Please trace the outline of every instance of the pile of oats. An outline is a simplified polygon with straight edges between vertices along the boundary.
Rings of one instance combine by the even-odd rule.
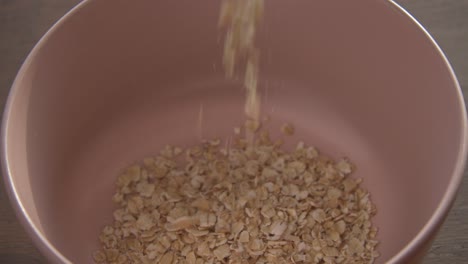
[[[247,121],[244,127],[246,138],[241,138],[241,128],[235,128],[235,142],[225,147],[220,140],[207,141],[186,150],[175,147],[167,146],[159,156],[145,159],[142,163],[129,167],[118,177],[116,194],[112,198],[119,208],[114,212],[114,222],[103,229],[100,235],[101,248],[93,256],[96,263],[159,263],[163,264],[182,263],[193,264],[216,263],[371,263],[378,256],[376,235],[377,231],[370,221],[377,211],[370,200],[369,193],[360,187],[361,180],[348,177],[353,172],[353,165],[346,159],[335,161],[321,154],[315,149],[300,142],[294,151],[288,152],[281,148],[282,140],[273,142],[267,132],[258,132],[260,125],[260,97],[257,91],[259,64],[259,52],[255,45],[256,30],[263,14],[264,0],[223,0],[219,26],[226,29],[223,64],[227,77],[234,78],[239,67],[245,68],[244,83],[247,93],[245,107]],[[293,125],[285,124],[280,128],[284,135],[292,135],[295,131]],[[238,65],[241,60],[246,65]]]
[[[288,152],[283,150],[280,142],[273,142],[267,132],[258,132],[255,144],[249,144],[238,132],[232,146],[226,147],[218,140],[207,141],[184,151],[179,148],[168,146],[156,157],[144,159],[142,163],[129,167],[118,177],[116,193],[112,199],[120,206],[114,213],[114,222],[104,228],[100,235],[101,247],[93,256],[96,263],[252,263],[371,263],[378,256],[376,235],[377,229],[371,224],[371,218],[376,212],[375,206],[371,203],[369,193],[360,187],[361,180],[349,177],[355,167],[346,159],[335,161],[321,154],[314,148],[299,142],[294,151]],[[283,126],[283,132],[289,134],[293,132],[292,126]]]

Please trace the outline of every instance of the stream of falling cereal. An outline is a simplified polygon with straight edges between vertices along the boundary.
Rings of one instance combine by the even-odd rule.
[[[226,29],[226,33],[224,41],[223,64],[227,78],[235,78],[238,70],[245,70],[244,79],[244,85],[246,89],[246,98],[244,110],[248,121],[251,125],[246,130],[246,136],[249,141],[253,141],[253,131],[255,131],[260,123],[260,99],[257,87],[258,85],[259,61],[259,51],[255,44],[255,37],[258,24],[263,16],[264,4],[264,0],[223,0],[220,11],[219,26],[224,29]]]

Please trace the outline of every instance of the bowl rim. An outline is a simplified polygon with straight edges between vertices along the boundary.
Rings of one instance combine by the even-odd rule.
[[[1,162],[4,180],[10,202],[15,211],[17,218],[25,229],[35,245],[47,260],[57,263],[73,264],[72,262],[61,253],[45,236],[34,223],[26,210],[18,193],[17,188],[13,179],[8,154],[9,145],[7,140],[10,120],[10,116],[12,111],[12,105],[19,92],[18,84],[33,61],[37,54],[48,41],[49,38],[72,16],[91,2],[91,0],[82,0],[53,24],[33,47],[22,64],[11,86],[7,99],[2,118],[0,143],[1,145]]]
[[[467,121],[467,116],[464,98],[461,87],[452,66],[447,57],[441,48],[425,27],[411,14],[394,0],[389,0],[389,3],[393,5],[397,10],[408,18],[426,37],[431,43],[443,60],[446,67],[449,70],[450,76],[456,88],[459,112],[461,116],[460,120],[461,128],[460,140],[461,144],[458,151],[455,165],[451,174],[449,183],[436,209],[424,226],[410,242],[388,261],[388,263],[400,263],[409,258],[413,255],[415,251],[429,241],[432,241],[431,236],[438,231],[439,228],[444,221],[455,200],[456,196],[461,184],[466,166],[468,138]]]
[[[466,163],[468,139],[467,116],[461,88],[454,71],[446,56],[435,40],[420,22],[394,0],[388,0],[389,8],[394,7],[395,11],[400,13],[423,33],[443,60],[453,82],[456,88],[457,99],[458,103],[458,110],[461,115],[460,121],[461,129],[460,140],[461,144],[458,151],[455,165],[451,174],[449,183],[442,198],[438,204],[436,209],[424,226],[419,231],[397,254],[390,258],[387,263],[400,263],[409,258],[420,248],[427,242],[431,240],[431,236],[435,233],[443,222],[454,201],[462,180]],[[12,84],[6,103],[2,119],[1,134],[1,160],[5,185],[12,207],[15,209],[16,215],[20,222],[42,254],[51,261],[62,263],[71,263],[39,230],[30,217],[24,206],[12,176],[8,153],[9,145],[7,141],[11,113],[13,100],[18,96],[18,84],[41,48],[45,45],[52,34],[72,16],[90,3],[96,0],[82,0],[58,20],[42,37],[32,49],[21,66]]]

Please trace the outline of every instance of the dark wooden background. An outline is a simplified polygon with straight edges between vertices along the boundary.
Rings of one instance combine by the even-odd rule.
[[[22,62],[32,47],[53,23],[81,0],[0,0],[0,105],[2,110],[12,81]],[[454,67],[464,92],[468,95],[468,0],[399,0],[398,2],[414,15],[430,32],[445,52]],[[455,205],[424,262],[426,264],[451,263],[468,263],[468,181],[464,180]],[[47,263],[33,245],[18,222],[10,205],[1,180],[0,183],[0,263],[15,264]]]

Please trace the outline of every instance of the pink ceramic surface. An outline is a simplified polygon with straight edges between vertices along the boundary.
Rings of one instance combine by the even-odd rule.
[[[228,137],[243,118],[242,111],[244,95],[240,83],[225,81],[221,65],[222,40],[216,26],[220,0],[133,0],[89,0],[79,5],[52,28],[33,50],[21,69],[13,85],[3,120],[3,160],[7,187],[20,219],[46,257],[53,263],[91,263],[90,253],[97,247],[97,236],[103,225],[111,221],[113,184],[120,169],[146,156],[157,153],[164,144],[186,145],[195,144],[200,137]],[[422,256],[451,206],[462,175],[466,154],[466,118],[460,89],[452,70],[439,48],[425,31],[394,3],[381,0],[341,1],[299,1],[267,0],[263,27],[259,34],[263,104],[263,113],[272,117],[271,128],[276,130],[284,120],[294,123],[298,132],[293,140],[301,139],[336,157],[349,156],[359,166],[355,177],[362,177],[378,208],[375,224],[379,227],[380,251],[382,255],[376,262],[410,263]],[[198,129],[198,115],[202,105],[204,115],[202,129]]]

